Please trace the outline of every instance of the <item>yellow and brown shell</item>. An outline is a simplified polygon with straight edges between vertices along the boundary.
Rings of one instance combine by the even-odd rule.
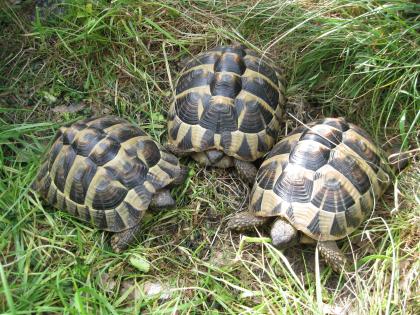
[[[169,135],[169,142],[185,152],[201,152],[212,149],[223,151],[227,155],[241,160],[252,161],[263,156],[274,145],[280,126],[280,121],[285,100],[285,81],[282,75],[266,59],[259,57],[257,53],[242,46],[223,46],[203,53],[191,60],[182,71],[176,85],[176,96],[169,113],[168,129]]]
[[[250,210],[259,216],[280,216],[286,218],[294,227],[315,240],[336,240],[344,237],[358,227],[374,208],[375,203],[383,193],[390,183],[390,170],[386,162],[383,158],[383,153],[372,141],[365,131],[341,118],[326,118],[295,129],[291,134],[274,146],[259,169],[254,187],[251,195]]]
[[[122,231],[138,224],[148,206],[155,192],[171,184],[181,171],[178,159],[154,141],[141,129],[118,117],[110,116],[99,118],[87,119],[75,123],[70,126],[60,128],[32,187],[49,203],[59,210],[65,210],[101,229],[114,232]]]

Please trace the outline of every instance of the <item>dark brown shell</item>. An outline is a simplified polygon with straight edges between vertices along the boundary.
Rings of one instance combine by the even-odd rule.
[[[79,121],[68,127],[63,127],[59,130],[35,181],[33,187],[52,205],[61,210],[65,210],[101,229],[116,232],[122,231],[138,224],[149,204],[154,193],[170,184],[179,176],[181,169],[177,158],[164,149],[139,128],[118,117],[110,116]]]
[[[344,237],[358,227],[368,214],[373,210],[375,202],[384,192],[391,180],[389,167],[384,159],[381,151],[363,130],[341,118],[327,118],[300,127],[295,130],[287,137],[274,146],[259,169],[251,197],[250,210],[261,216],[281,216],[287,219],[296,228],[312,238],[318,240],[336,240]]]
[[[242,46],[223,46],[201,54],[189,62],[182,72],[176,84],[176,98],[170,110],[168,123],[169,135],[169,142],[185,152],[201,152],[212,149],[223,151],[227,155],[243,160],[252,161],[264,155],[274,145],[280,125],[280,119],[285,102],[284,91],[285,80],[281,74],[266,60],[260,57],[253,51]]]

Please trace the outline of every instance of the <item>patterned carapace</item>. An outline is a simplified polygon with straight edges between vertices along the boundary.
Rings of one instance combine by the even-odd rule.
[[[118,117],[108,117],[87,119],[59,129],[52,146],[42,166],[33,186],[50,204],[61,210],[65,210],[101,229],[116,232],[122,231],[138,224],[148,206],[155,192],[171,184],[180,173],[180,165],[177,158],[151,139],[147,134],[137,127]]]
[[[369,136],[360,128],[340,118],[325,118],[297,128],[270,151],[258,172],[256,181],[251,196],[250,210],[258,216],[281,216],[285,218],[297,229],[314,239],[323,241],[328,240],[337,240],[352,232],[373,209],[375,202],[383,193],[390,183],[389,168],[379,148],[375,146]]]
[[[201,152],[212,149],[223,151],[227,155],[241,160],[252,161],[264,155],[274,145],[280,125],[282,109],[285,103],[284,90],[285,82],[283,77],[267,60],[260,57],[253,51],[242,46],[222,46],[201,54],[190,61],[183,70],[176,84],[176,96],[169,113],[169,142],[185,152]]]

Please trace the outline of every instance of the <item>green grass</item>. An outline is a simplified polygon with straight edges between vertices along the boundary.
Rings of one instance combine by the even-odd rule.
[[[349,281],[341,278],[320,262],[320,271],[316,266],[316,252],[312,246],[298,246],[280,253],[268,243],[245,244],[242,255],[238,256],[239,236],[225,231],[226,220],[233,212],[246,209],[245,187],[229,170],[204,170],[189,160],[183,160],[192,168],[188,182],[175,190],[178,208],[144,218],[144,235],[139,245],[120,255],[111,252],[106,234],[83,224],[64,212],[55,212],[27,190],[35,175],[43,153],[58,127],[73,120],[95,114],[116,114],[140,125],[157,140],[164,142],[166,138],[166,114],[172,98],[172,86],[179,70],[179,63],[192,55],[219,44],[240,42],[270,56],[275,63],[286,70],[290,116],[286,116],[284,134],[298,124],[295,118],[305,121],[321,116],[343,116],[366,129],[380,144],[397,137],[403,144],[402,150],[418,150],[420,106],[418,88],[420,65],[418,5],[410,1],[298,1],[294,3],[278,1],[144,1],[91,1],[77,0],[66,6],[66,14],[29,20],[34,13],[32,0],[13,6],[5,2],[0,13],[0,103],[0,312],[8,314],[98,314],[153,313],[158,314],[235,313],[256,314],[309,314],[345,310],[361,314],[415,314],[419,312],[419,191],[420,169],[417,158],[396,180],[395,185],[379,203],[370,220],[340,245],[356,256],[359,270]],[[145,294],[145,283],[162,283],[170,295],[163,299]],[[133,254],[140,255],[149,262],[151,270],[144,274],[129,262]],[[82,107],[78,112],[53,111],[60,105]]]

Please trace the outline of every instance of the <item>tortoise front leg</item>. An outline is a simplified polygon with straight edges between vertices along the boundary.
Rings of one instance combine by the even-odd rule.
[[[343,253],[338,247],[336,241],[323,241],[318,243],[318,248],[322,257],[323,257],[328,265],[330,265],[334,272],[338,273],[348,270],[349,266],[349,261]]]
[[[114,234],[111,238],[111,246],[114,252],[119,253],[120,253],[125,250],[138,239],[138,236],[141,230],[140,225],[140,223],[131,228],[123,231],[114,233]]]

